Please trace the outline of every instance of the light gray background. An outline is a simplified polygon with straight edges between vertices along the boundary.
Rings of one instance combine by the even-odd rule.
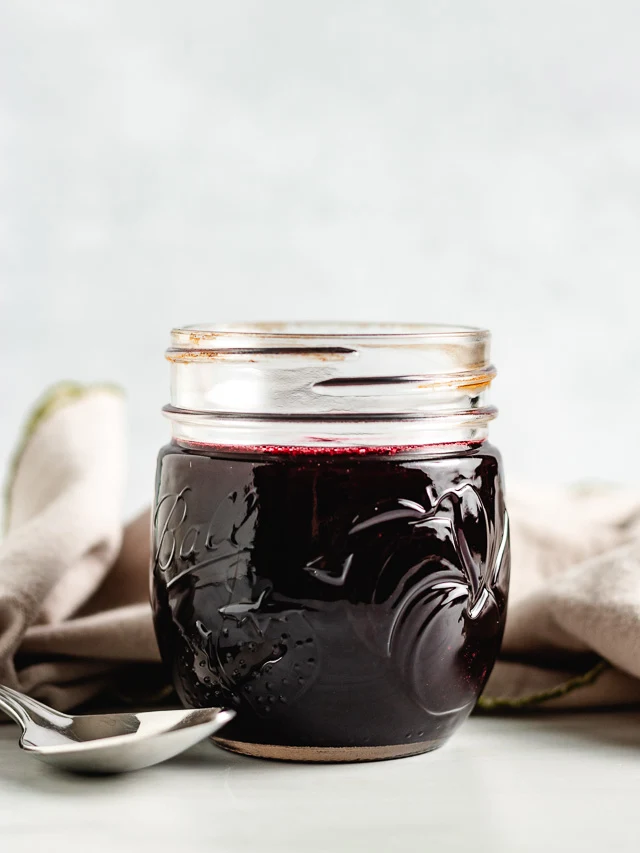
[[[130,406],[131,480],[127,510],[133,510],[150,498],[155,454],[168,433],[158,411],[167,398],[167,370],[162,356],[170,326],[184,322],[303,318],[384,319],[464,322],[492,327],[499,375],[494,397],[502,412],[492,434],[504,451],[509,479],[597,477],[633,481],[640,471],[634,442],[640,420],[638,306],[640,195],[640,3],[555,0],[466,2],[353,2],[349,0],[237,2],[154,0],[4,0],[0,6],[0,447],[3,468],[26,408],[45,386],[61,378],[114,380],[127,388]]]

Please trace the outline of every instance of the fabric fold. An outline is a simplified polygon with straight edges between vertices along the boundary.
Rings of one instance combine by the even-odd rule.
[[[117,684],[122,663],[159,662],[151,619],[147,579],[149,555],[148,513],[141,524],[137,519],[123,530],[122,507],[126,474],[124,396],[113,387],[64,384],[53,389],[41,402],[29,422],[27,434],[16,457],[7,491],[6,535],[0,547],[0,681],[66,710]]]
[[[520,487],[507,494],[512,534],[512,576],[509,606],[502,656],[489,681],[481,704],[485,707],[564,707],[634,703],[640,699],[640,657],[637,653],[640,646],[640,495],[636,491],[602,485],[545,489]],[[618,669],[585,667],[585,655],[597,655]]]

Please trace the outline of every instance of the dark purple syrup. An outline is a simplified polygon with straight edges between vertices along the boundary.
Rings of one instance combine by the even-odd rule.
[[[157,477],[152,594],[158,642],[181,698],[189,707],[220,705],[237,709],[237,717],[224,731],[224,737],[254,743],[322,747],[416,745],[416,751],[441,743],[472,709],[496,659],[504,627],[509,568],[509,553],[499,454],[488,443],[435,457],[406,452],[269,450],[254,453],[199,446],[187,449],[171,443],[160,452]]]

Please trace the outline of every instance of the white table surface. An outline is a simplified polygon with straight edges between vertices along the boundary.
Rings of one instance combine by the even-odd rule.
[[[61,774],[18,752],[16,727],[0,725],[0,850],[4,853],[135,851],[193,851],[307,853],[319,851],[463,851],[506,853],[554,851],[635,851],[640,850],[640,711],[629,712],[508,718],[473,717],[443,749],[427,755],[387,762],[356,765],[301,765],[260,761],[226,754],[206,743],[164,765],[124,777],[85,779]]]

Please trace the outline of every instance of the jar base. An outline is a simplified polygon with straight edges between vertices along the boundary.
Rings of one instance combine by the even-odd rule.
[[[446,739],[441,739],[408,744],[399,744],[384,746],[332,747],[300,746],[292,746],[273,744],[262,744],[228,739],[220,737],[212,737],[213,743],[221,748],[234,753],[264,759],[297,762],[320,763],[349,763],[387,760],[416,755],[432,751],[443,745]]]

